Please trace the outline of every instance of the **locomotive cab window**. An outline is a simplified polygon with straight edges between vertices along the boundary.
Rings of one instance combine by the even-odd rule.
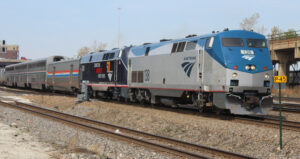
[[[107,60],[109,55],[108,54],[104,54],[102,60]]]
[[[211,49],[213,47],[214,39],[216,37],[212,37],[208,39],[207,40],[205,45],[207,46],[205,47]]]
[[[185,48],[186,42],[181,42],[177,43],[174,43],[172,47],[171,53],[179,52],[183,52]]]
[[[186,42],[180,42],[178,45],[177,52],[183,52],[183,51],[185,47]]]
[[[64,59],[63,57],[56,57],[52,60],[55,62],[60,61]]]
[[[113,59],[115,55],[115,53],[106,53],[105,55],[104,53],[102,60],[106,60]]]
[[[177,49],[178,43],[174,43],[172,48],[171,53],[175,53]]]
[[[187,42],[186,46],[185,51],[194,50],[195,50],[197,42],[198,41],[189,41],[191,42]]]
[[[222,45],[226,47],[243,47],[244,45],[243,40],[240,38],[222,38]]]
[[[149,55],[150,47],[147,47],[145,52],[145,56],[148,56]]]
[[[246,39],[247,45],[248,47],[257,48],[266,48],[266,41],[263,39]]]
[[[113,59],[115,54],[116,53],[109,53],[109,55],[108,59]]]

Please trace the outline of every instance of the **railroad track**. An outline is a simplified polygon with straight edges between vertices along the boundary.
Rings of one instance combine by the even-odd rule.
[[[19,94],[29,93],[32,94],[41,95],[58,96],[64,96],[73,97],[75,96],[71,94],[61,93],[56,93],[39,90],[35,90],[21,89],[17,89],[9,87],[1,87],[0,85],[0,90],[3,91],[7,91]],[[287,112],[300,113],[300,105],[298,104],[283,104],[286,105],[282,107],[282,111]],[[161,107],[163,106],[158,107],[152,106],[153,108],[160,109],[167,109],[171,111],[174,111],[174,109],[167,108]],[[279,110],[278,105],[279,104],[273,104],[273,109],[274,111],[278,111]],[[114,101],[109,101],[112,102],[119,103],[121,102],[116,101],[112,100]],[[184,111],[186,112],[188,111],[185,111],[188,108],[183,108]],[[130,105],[134,105],[136,103],[130,103]],[[196,113],[194,112],[193,114],[197,114],[197,111]],[[122,104],[126,104],[127,103],[120,103]],[[187,110],[189,111],[191,110]]]
[[[300,104],[293,104],[287,103],[283,103],[282,106],[282,111],[287,112],[300,113]],[[279,111],[279,104],[273,104],[273,110],[278,111]]]
[[[34,89],[17,88],[8,87],[4,86],[0,86],[0,91],[6,91],[18,94],[28,94],[43,95],[60,96],[68,96],[73,97],[75,96],[69,93],[63,92],[65,93],[55,93],[60,91],[52,92],[42,90]]]
[[[111,137],[115,139],[122,140],[130,143],[134,143],[157,151],[174,155],[178,157],[187,158],[238,158],[236,159],[245,158],[253,158],[248,156],[222,150],[201,145],[194,144],[178,140],[160,136],[138,131],[110,124],[88,119],[52,110],[29,104],[14,101],[10,102],[5,102],[0,100],[0,106],[6,106],[15,108],[49,118],[75,126],[80,127],[80,128]]]
[[[175,109],[167,107],[153,106],[151,108],[156,109],[168,111],[179,112],[184,114],[199,115],[206,117],[222,119],[223,120],[230,120],[239,122],[252,124],[257,125],[261,125],[276,128],[280,127],[279,126],[279,117],[276,118],[278,119],[264,117],[262,116],[246,116],[226,115],[216,115],[212,113],[199,113],[193,109],[181,108]],[[282,128],[284,129],[296,131],[300,131],[300,122],[289,121],[283,120],[283,127]],[[14,92],[15,90],[19,92],[20,93],[35,93],[39,94],[41,93],[39,92],[28,90],[21,90],[9,88],[3,90],[7,90]],[[122,104],[134,106],[141,106],[140,104],[130,103],[121,103]],[[46,95],[62,95],[58,93],[41,92],[45,94]],[[120,105],[120,102],[116,101],[108,100],[110,102],[119,103]],[[4,89],[0,86],[0,91]]]
[[[236,116],[235,115],[234,120],[240,122],[245,123],[245,122],[254,124],[258,125],[262,125],[277,128],[279,128],[279,117],[277,118],[271,118],[260,116]],[[282,128],[287,130],[291,130],[300,132],[300,122],[291,121],[283,120],[282,121]]]
[[[281,100],[291,101],[300,102],[300,98],[292,97],[281,97]],[[277,100],[280,99],[276,96],[272,98],[274,98],[275,99]]]

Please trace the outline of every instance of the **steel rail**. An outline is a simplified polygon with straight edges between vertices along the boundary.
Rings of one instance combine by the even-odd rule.
[[[283,107],[281,108],[283,112],[299,113],[300,113],[300,108],[296,109],[298,108],[295,108]],[[273,109],[271,110],[278,111],[279,111],[279,107],[273,107]]]
[[[251,116],[236,116],[235,115],[234,120],[244,122],[250,122],[255,124],[259,124],[266,125],[273,127],[279,127],[279,119],[267,118],[268,117]],[[282,123],[282,128],[288,130],[299,131],[300,133],[300,122],[291,121],[283,120]]]
[[[285,100],[282,102],[284,103],[284,101],[290,101],[300,102],[300,98],[296,97],[281,97],[281,100]],[[272,98],[274,98],[274,99],[278,100],[278,97],[276,96]]]
[[[282,106],[282,111],[287,112],[300,113],[300,104],[292,103],[283,103]],[[273,105],[273,110],[275,111],[279,111],[279,104],[275,103]]]
[[[0,101],[0,105],[6,105],[12,107],[16,107],[31,112],[36,113],[62,121],[76,125],[93,130],[100,133],[104,133],[110,136],[120,138],[126,141],[133,142],[137,144],[146,146],[158,151],[162,152],[166,152],[177,155],[182,157],[195,158],[213,158],[217,157],[226,158],[253,158],[248,156],[217,149],[205,146],[194,144],[169,138],[151,134],[130,129],[114,125],[93,120],[64,113],[56,111],[25,103],[15,102],[17,104],[8,103]],[[114,133],[117,129],[122,133]],[[124,135],[128,133],[130,135]],[[196,150],[199,153],[195,153]]]

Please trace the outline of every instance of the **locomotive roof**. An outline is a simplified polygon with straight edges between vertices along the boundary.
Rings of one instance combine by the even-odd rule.
[[[20,63],[9,65],[5,67],[12,67],[21,65],[26,64],[39,62],[43,61],[47,61],[48,59],[52,59],[56,57],[65,58],[64,56],[52,56],[45,58],[41,58],[33,60],[27,61]]]
[[[143,47],[141,46],[149,47],[158,45],[162,44],[173,43],[184,41],[191,41],[200,39],[204,38],[208,38],[214,36],[228,37],[245,36],[250,37],[248,36],[253,36],[257,38],[265,38],[264,35],[255,32],[244,30],[228,30],[230,31],[225,31],[216,33],[206,34],[198,36],[195,36],[187,38],[182,38],[166,41],[154,43],[150,43],[145,45],[134,46],[137,47]]]
[[[128,55],[131,56],[144,56],[145,54],[146,48],[150,47],[150,51],[167,44],[174,43],[183,42],[196,41],[200,39],[204,39],[209,38],[213,36],[218,37],[233,37],[231,38],[237,37],[241,37],[245,36],[249,38],[254,38],[265,39],[264,35],[250,31],[242,30],[228,30],[230,31],[225,31],[216,33],[206,34],[203,35],[177,39],[166,41],[154,43],[144,44],[145,45],[132,46],[130,50],[134,54]],[[115,53],[113,57],[108,60],[114,60],[118,58],[119,53],[121,49],[113,49],[115,50],[110,50],[101,52],[91,53],[85,55],[81,57],[80,62],[81,63],[97,62],[102,61],[108,61],[102,58],[106,54]],[[162,52],[162,54],[169,53],[171,52]],[[148,55],[151,56],[151,53]]]
[[[213,36],[218,37],[233,37],[231,38],[237,37],[241,37],[245,36],[251,38],[257,38],[262,39],[266,38],[262,35],[261,34],[250,31],[242,30],[231,30],[229,31],[225,31],[216,33],[208,34],[186,38],[175,39],[173,40],[160,42],[156,43],[141,45],[137,46],[133,46],[131,49],[132,54],[128,55],[132,57],[139,56],[145,56],[145,52],[148,47],[150,48],[150,51],[151,51],[159,47],[169,44],[175,43],[182,42],[196,41],[200,39],[204,39],[209,38]],[[162,52],[158,54],[167,54],[171,53],[170,50],[171,49],[167,49],[170,51],[166,52]],[[149,54],[148,56],[151,56],[151,52]]]
[[[82,56],[80,62],[81,63],[99,62],[101,61],[114,60],[118,58],[119,58],[120,49],[115,49],[113,50],[105,51],[93,53],[90,53]]]

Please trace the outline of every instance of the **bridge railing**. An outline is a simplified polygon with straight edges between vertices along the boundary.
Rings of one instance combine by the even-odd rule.
[[[290,31],[277,34],[268,35],[267,38],[269,40],[273,40],[271,41],[278,40],[284,40],[289,39],[300,38],[300,30],[296,31]]]

